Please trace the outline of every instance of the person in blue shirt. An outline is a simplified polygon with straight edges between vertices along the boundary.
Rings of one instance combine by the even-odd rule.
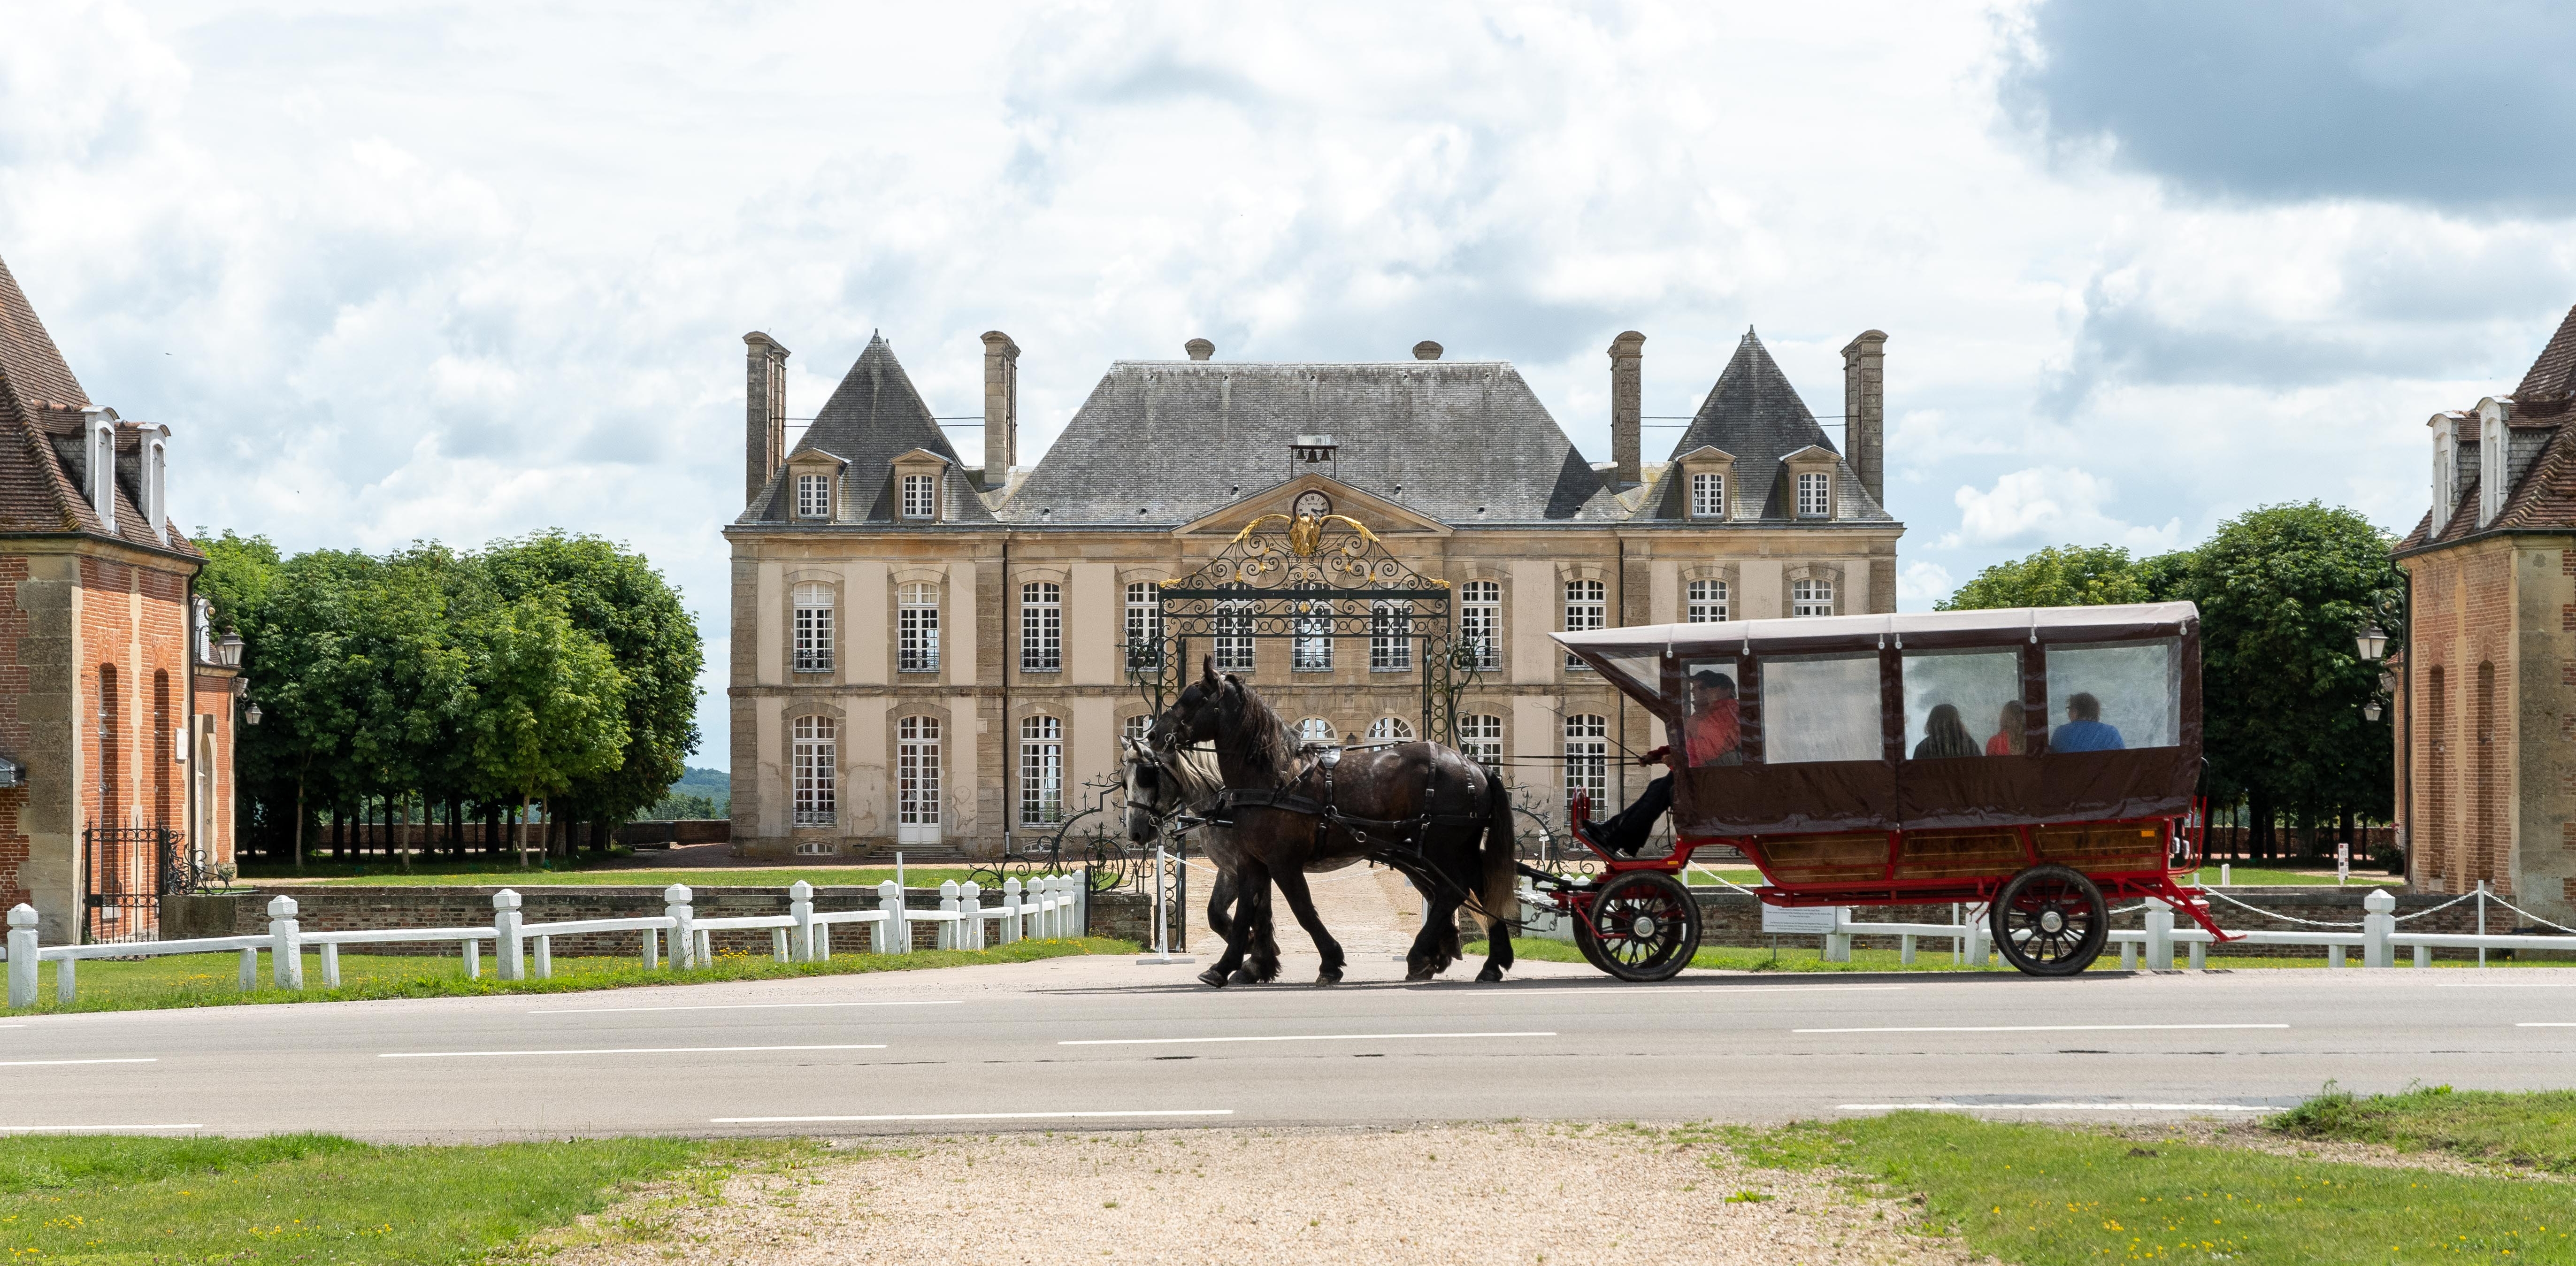
[[[2124,750],[2125,744],[2119,730],[2101,721],[2099,701],[2092,694],[2078,692],[2067,698],[2067,722],[2056,728],[2049,740],[2050,750],[2058,753]]]

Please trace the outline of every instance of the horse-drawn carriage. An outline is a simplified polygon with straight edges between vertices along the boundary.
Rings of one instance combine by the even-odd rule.
[[[1722,845],[1742,850],[1768,881],[1755,894],[1776,906],[1857,906],[1965,902],[1986,905],[1997,950],[2020,971],[2046,977],[2082,972],[2107,941],[2110,898],[2159,897],[2226,939],[2173,877],[2198,867],[2207,811],[2196,795],[2202,767],[2197,609],[2186,603],[1764,620],[1617,628],[1555,635],[1566,648],[1669,728],[1673,849],[1663,857],[1617,856],[1591,837],[1588,802],[1573,801],[1576,834],[1601,855],[1602,874],[1573,877],[1528,871],[1540,897],[1572,920],[1576,943],[1592,964],[1626,981],[1666,979],[1690,963],[1701,936],[1699,906],[1682,879],[1696,849]]]

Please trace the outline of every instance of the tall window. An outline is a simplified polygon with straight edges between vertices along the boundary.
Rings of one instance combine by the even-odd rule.
[[[1414,730],[1410,723],[1400,717],[1386,716],[1377,719],[1371,725],[1367,735],[1369,741],[1409,741],[1415,738]]]
[[[1373,603],[1371,613],[1371,653],[1370,666],[1372,671],[1409,671],[1412,665],[1411,605],[1409,601],[1384,601]]]
[[[794,619],[793,669],[798,672],[826,672],[832,670],[834,661],[834,591],[832,586],[814,581],[796,584],[793,589]]]
[[[1792,617],[1830,616],[1834,614],[1834,589],[1832,581],[1825,579],[1803,579],[1792,582]]]
[[[1490,714],[1470,714],[1459,717],[1457,730],[1462,752],[1480,763],[1490,767],[1499,768],[1503,759],[1503,740],[1502,717]]]
[[[1691,516],[1697,518],[1725,518],[1725,476],[1721,473],[1697,473],[1691,476]]]
[[[1162,651],[1162,622],[1160,616],[1160,586],[1152,582],[1132,582],[1125,588],[1125,632],[1129,668],[1151,669],[1160,666]]]
[[[1255,668],[1252,604],[1249,600],[1230,600],[1218,602],[1215,624],[1214,655],[1216,669],[1223,671],[1250,672]]]
[[[1604,628],[1606,609],[1606,586],[1601,580],[1578,579],[1565,582],[1564,630],[1570,632]],[[1588,671],[1590,667],[1570,652],[1565,659],[1568,671]]]
[[[1020,823],[1032,826],[1054,824],[1062,819],[1063,769],[1062,721],[1051,716],[1030,716],[1021,721],[1020,794]]]
[[[1805,472],[1797,475],[1797,512],[1800,517],[1826,517],[1830,514],[1829,474],[1820,472]]]
[[[898,670],[906,672],[936,672],[939,668],[939,593],[937,584],[923,582],[907,582],[898,587]]]
[[[796,515],[803,518],[829,518],[831,513],[830,480],[828,476],[817,474],[799,474],[796,479]]]
[[[1306,717],[1297,724],[1297,736],[1302,743],[1313,744],[1331,744],[1337,742],[1336,732],[1330,722],[1321,717]]]
[[[940,822],[941,777],[940,722],[936,717],[903,717],[898,723],[898,789],[897,820],[900,827],[937,826]]]
[[[1606,718],[1597,714],[1570,714],[1564,718],[1564,753],[1566,764],[1566,792],[1569,804],[1577,793],[1588,795],[1598,815],[1607,797],[1608,743]]]
[[[828,826],[835,822],[837,771],[837,722],[830,716],[805,716],[796,718],[793,724],[792,761],[794,825],[801,827]]]
[[[1498,582],[1491,580],[1471,580],[1460,586],[1460,640],[1473,649],[1475,667],[1481,670],[1494,670],[1500,667],[1500,606]]]
[[[927,520],[935,517],[935,477],[928,475],[908,474],[901,477],[901,516],[907,519]]]
[[[1056,583],[1039,581],[1024,584],[1022,600],[1022,669],[1031,672],[1055,672],[1061,669],[1062,643],[1061,589]]]
[[[1686,620],[1691,623],[1725,622],[1730,618],[1729,587],[1724,580],[1707,579],[1688,582]]]
[[[1294,619],[1294,636],[1292,640],[1292,671],[1329,671],[1333,665],[1333,605],[1328,599],[1303,603]]]

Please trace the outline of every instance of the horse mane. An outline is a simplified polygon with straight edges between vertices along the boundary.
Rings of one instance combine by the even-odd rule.
[[[1229,754],[1272,779],[1275,785],[1284,785],[1302,771],[1301,746],[1292,730],[1259,695],[1237,678],[1227,678],[1232,689],[1220,693],[1220,719],[1228,724],[1221,726],[1217,742]]]
[[[1211,749],[1194,746],[1170,752],[1162,766],[1172,777],[1179,795],[1185,803],[1198,804],[1212,800],[1225,788],[1224,780],[1217,758]]]

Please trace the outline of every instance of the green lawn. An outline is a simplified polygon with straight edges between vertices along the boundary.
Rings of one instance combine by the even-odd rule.
[[[2469,1158],[2576,1176],[2576,1090],[2525,1094],[2452,1090],[2450,1086],[2436,1086],[2394,1095],[2359,1097],[2333,1090],[2266,1124],[2292,1137],[2343,1139],[2389,1145],[2406,1152],[2438,1150]]]
[[[1921,1196],[1929,1222],[1963,1237],[1969,1248],[2029,1266],[2109,1261],[2315,1263],[2458,1261],[2576,1262],[2576,1188],[2565,1183],[2346,1164],[2168,1140],[2142,1141],[2093,1131],[1984,1121],[1953,1113],[1899,1113],[1881,1117],[1796,1125],[1775,1131],[1722,1129],[1739,1154],[1758,1163],[1797,1169],[1827,1164],[1894,1193]]]
[[[596,1212],[643,1183],[671,1179],[683,1198],[707,1199],[737,1168],[800,1168],[821,1154],[811,1143],[630,1139],[468,1147],[379,1147],[321,1134],[256,1138],[22,1137],[0,1138],[0,1247],[7,1262],[480,1263],[538,1233]]]
[[[318,950],[305,955],[305,991],[269,988],[271,963],[262,955],[259,990],[239,991],[236,959],[232,954],[182,955],[127,961],[86,961],[76,967],[78,1001],[67,1009],[55,1004],[57,963],[41,963],[37,1007],[5,1014],[63,1011],[108,1011],[222,1005],[559,992],[722,981],[774,979],[1029,961],[1080,954],[1137,952],[1134,943],[1102,938],[1027,940],[979,951],[921,951],[901,956],[838,952],[827,963],[776,963],[766,954],[720,954],[712,966],[684,973],[644,968],[639,957],[554,957],[551,979],[505,982],[496,978],[494,958],[485,954],[480,979],[467,979],[459,956],[340,955],[342,985],[325,989]]]

